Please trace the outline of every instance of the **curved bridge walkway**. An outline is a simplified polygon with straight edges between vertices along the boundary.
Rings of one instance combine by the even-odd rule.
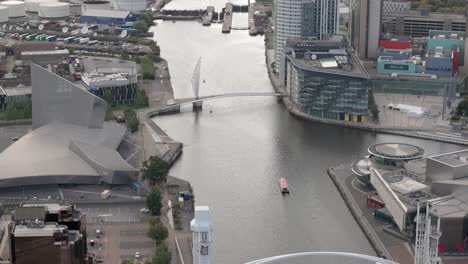
[[[264,96],[282,97],[285,95],[281,93],[228,93],[226,94],[220,94],[204,96],[200,96],[198,99],[194,98],[190,98],[174,99],[175,103],[174,104],[169,106],[170,107],[177,106],[181,106],[194,103],[199,102],[210,100],[225,98],[234,97],[259,97]]]

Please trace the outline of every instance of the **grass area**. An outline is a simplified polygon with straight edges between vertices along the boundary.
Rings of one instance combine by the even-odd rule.
[[[142,69],[143,79],[150,79],[154,80],[155,78],[155,69],[154,65],[153,60],[148,57],[144,57],[141,61],[141,65]]]
[[[8,104],[7,108],[3,111],[0,111],[0,120],[7,120],[7,121],[11,120],[28,119],[32,118],[32,104],[30,99],[25,100],[21,101],[16,101]]]
[[[265,35],[265,44],[268,50],[269,49],[273,49],[274,47],[274,33],[272,32],[266,32]]]

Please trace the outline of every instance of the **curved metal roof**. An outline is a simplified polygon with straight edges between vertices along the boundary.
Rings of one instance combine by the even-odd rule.
[[[422,148],[414,145],[403,143],[381,143],[370,146],[367,151],[372,155],[386,159],[399,160],[409,160],[421,158],[424,156],[425,152]]]

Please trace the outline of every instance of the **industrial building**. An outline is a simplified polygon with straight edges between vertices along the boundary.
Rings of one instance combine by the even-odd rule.
[[[87,9],[81,14],[80,19],[80,23],[87,23],[91,24],[93,23],[98,24],[119,25],[123,25],[128,22],[132,22],[136,20],[136,16],[130,11],[109,10],[105,10]]]
[[[90,92],[102,98],[107,91],[111,92],[113,103],[124,104],[132,103],[136,99],[138,82],[138,75],[135,62],[125,61],[114,59],[106,59],[90,57],[83,59],[83,70],[82,81],[86,89]]]
[[[12,221],[9,227],[9,234],[10,254],[11,264],[29,264],[31,263],[44,264],[54,263],[59,264],[84,264],[88,263],[86,233],[85,216],[72,205],[65,205],[57,203],[35,202],[31,203],[23,203],[13,211]]]
[[[0,165],[2,172],[0,179],[0,187],[48,184],[99,184],[103,183],[112,184],[126,184],[132,182],[138,171],[124,160],[116,150],[124,137],[126,131],[125,127],[113,122],[104,122],[105,112],[107,108],[106,102],[76,85],[33,63],[32,68],[32,122],[33,130],[14,143],[0,154]]]
[[[12,87],[4,88],[0,86],[0,110],[5,110],[9,104],[16,102],[20,102],[29,101],[31,97],[31,87]]]
[[[23,62],[27,64],[34,63],[45,66],[51,64],[58,64],[64,61],[68,61],[69,55],[70,55],[68,50],[66,49],[62,49],[58,50],[49,50],[25,51],[21,52],[20,58],[24,61]]]
[[[293,104],[300,111],[315,117],[365,123],[367,119],[368,109],[368,83],[369,75],[359,60],[341,39],[319,40],[291,39],[286,41],[287,54],[285,64],[286,79],[285,86]]]
[[[298,1],[284,0],[275,0],[274,4],[275,8],[274,16],[275,30],[275,57],[276,71],[279,75],[280,80],[285,80],[285,67],[284,60],[285,56],[286,40],[294,38],[305,37],[321,38],[325,35],[336,34],[338,27],[338,1],[336,0]]]
[[[349,38],[352,46],[360,59],[368,58],[375,59],[377,55],[379,40],[381,34],[382,0],[356,0],[351,2],[350,11],[350,19],[349,23],[350,27],[349,32]]]

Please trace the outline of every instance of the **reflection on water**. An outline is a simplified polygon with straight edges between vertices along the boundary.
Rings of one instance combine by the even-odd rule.
[[[235,264],[274,255],[304,251],[344,251],[369,254],[375,253],[348,210],[338,192],[326,173],[327,167],[346,162],[365,154],[368,146],[377,142],[399,141],[420,145],[430,154],[460,149],[452,145],[387,135],[378,135],[362,131],[305,122],[292,117],[274,98],[231,98],[204,102],[203,112],[195,113],[188,106],[179,115],[158,117],[154,120],[174,138],[184,143],[184,153],[171,171],[171,175],[190,180],[194,187],[197,205],[210,205],[214,228],[214,239],[212,263]],[[250,37],[247,31],[234,31],[230,34],[221,34],[221,24],[203,28],[198,22],[160,22],[155,29],[155,38],[161,47],[162,56],[168,60],[176,97],[194,97],[189,81],[198,57],[202,56],[201,79],[206,81],[200,87],[200,95],[218,94],[225,92],[272,92],[265,65],[263,37]],[[287,177],[292,194],[288,197],[281,196],[278,185],[278,177]],[[195,1],[175,0],[168,5],[169,10],[185,3],[199,3]]]

